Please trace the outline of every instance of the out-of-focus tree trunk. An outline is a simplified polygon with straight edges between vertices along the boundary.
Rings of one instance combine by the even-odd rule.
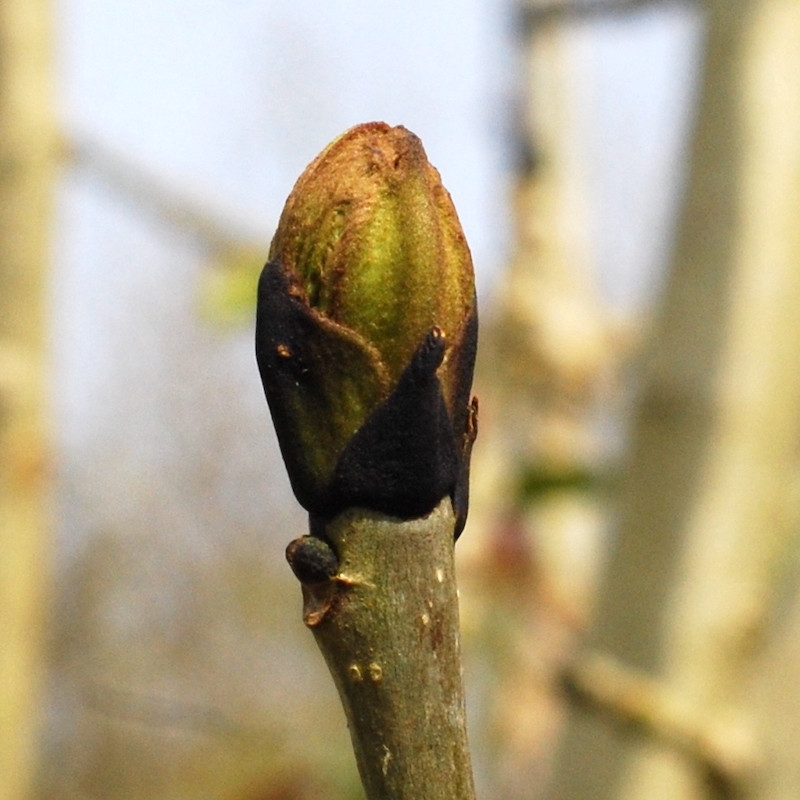
[[[798,519],[795,501],[800,440],[800,54],[800,5],[794,0],[715,0],[709,2],[705,73],[692,154],[692,171],[670,280],[647,362],[634,444],[620,495],[620,518],[600,593],[589,648],[614,659],[611,669],[587,669],[579,660],[573,678],[592,708],[574,713],[560,757],[553,796],[559,800],[600,800],[605,798],[691,800],[709,797],[756,796],[770,800],[800,796],[797,762],[797,715],[786,714],[787,705],[798,710],[800,681],[785,676],[778,653],[799,648],[774,642],[761,657],[764,636],[779,636],[785,629],[768,630],[780,577],[794,550]],[[640,723],[621,735],[601,717],[609,715]],[[793,758],[775,756],[788,738],[795,746]]]
[[[46,441],[45,427],[46,271],[55,154],[50,89],[50,5],[42,0],[4,0],[0,5],[0,800],[22,800],[31,794],[35,759],[42,665],[44,590],[48,572]]]
[[[513,800],[540,798],[548,765],[549,745],[560,716],[560,704],[552,689],[563,645],[583,608],[591,578],[591,552],[601,517],[596,499],[587,493],[583,476],[597,465],[596,409],[600,386],[606,383],[615,361],[611,326],[593,280],[587,169],[581,116],[587,112],[583,84],[573,70],[584,45],[558,24],[527,27],[523,47],[525,93],[517,140],[520,156],[513,197],[514,251],[496,306],[483,316],[476,391],[481,398],[480,436],[474,459],[474,481],[470,522],[456,552],[463,567],[464,618],[468,644],[492,654],[484,718],[475,720],[476,761],[483,761],[481,794]]]

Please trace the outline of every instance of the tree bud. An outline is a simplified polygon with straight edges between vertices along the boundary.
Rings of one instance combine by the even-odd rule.
[[[477,313],[471,256],[450,197],[416,136],[401,127],[372,122],[352,129],[329,145],[301,175],[286,203],[259,283],[256,351],[261,377],[292,486],[300,503],[313,514],[329,516],[355,504],[403,518],[425,515],[448,493],[453,497],[461,529],[466,513],[469,452],[475,433],[475,406],[469,400],[477,339]]]

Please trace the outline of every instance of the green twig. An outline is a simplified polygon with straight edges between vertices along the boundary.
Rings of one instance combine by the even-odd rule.
[[[450,498],[446,498],[432,513],[423,518],[405,521],[361,509],[350,509],[331,522],[325,532],[339,559],[338,572],[328,580],[303,584],[305,623],[311,628],[328,665],[344,705],[360,774],[368,800],[475,800],[467,740],[459,642],[458,603],[454,570],[453,530],[455,522]],[[289,558],[296,561],[297,548],[290,547]]]

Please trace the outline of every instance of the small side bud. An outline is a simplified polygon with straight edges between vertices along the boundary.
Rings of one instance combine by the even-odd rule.
[[[306,585],[320,584],[332,580],[339,571],[339,561],[333,550],[327,542],[314,536],[304,536],[290,542],[286,549],[286,558],[293,572],[300,582]]]

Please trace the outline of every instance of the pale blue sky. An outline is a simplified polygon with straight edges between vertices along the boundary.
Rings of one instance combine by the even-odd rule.
[[[232,0],[63,0],[60,6],[60,67],[63,115],[69,129],[142,162],[182,193],[234,220],[267,243],[283,201],[302,168],[334,136],[357,122],[376,119],[405,125],[419,134],[455,199],[474,254],[482,294],[508,255],[508,137],[518,63],[511,0],[450,0],[406,3],[302,0],[292,2]],[[586,106],[578,112],[590,164],[599,276],[611,302],[626,309],[646,296],[653,269],[660,267],[671,214],[670,186],[674,183],[697,35],[693,16],[679,5],[575,26],[581,55],[573,67],[577,78],[586,82]]]
[[[506,236],[504,171],[510,65],[508,12],[504,1],[456,0],[433,3],[369,3],[305,0],[290,3],[171,0],[110,1],[65,0],[61,12],[63,109],[69,128],[136,157],[175,184],[181,191],[242,220],[252,232],[264,236],[265,249],[286,195],[304,166],[334,137],[355,123],[377,119],[404,125],[420,135],[456,201],[482,275],[501,263]]]

